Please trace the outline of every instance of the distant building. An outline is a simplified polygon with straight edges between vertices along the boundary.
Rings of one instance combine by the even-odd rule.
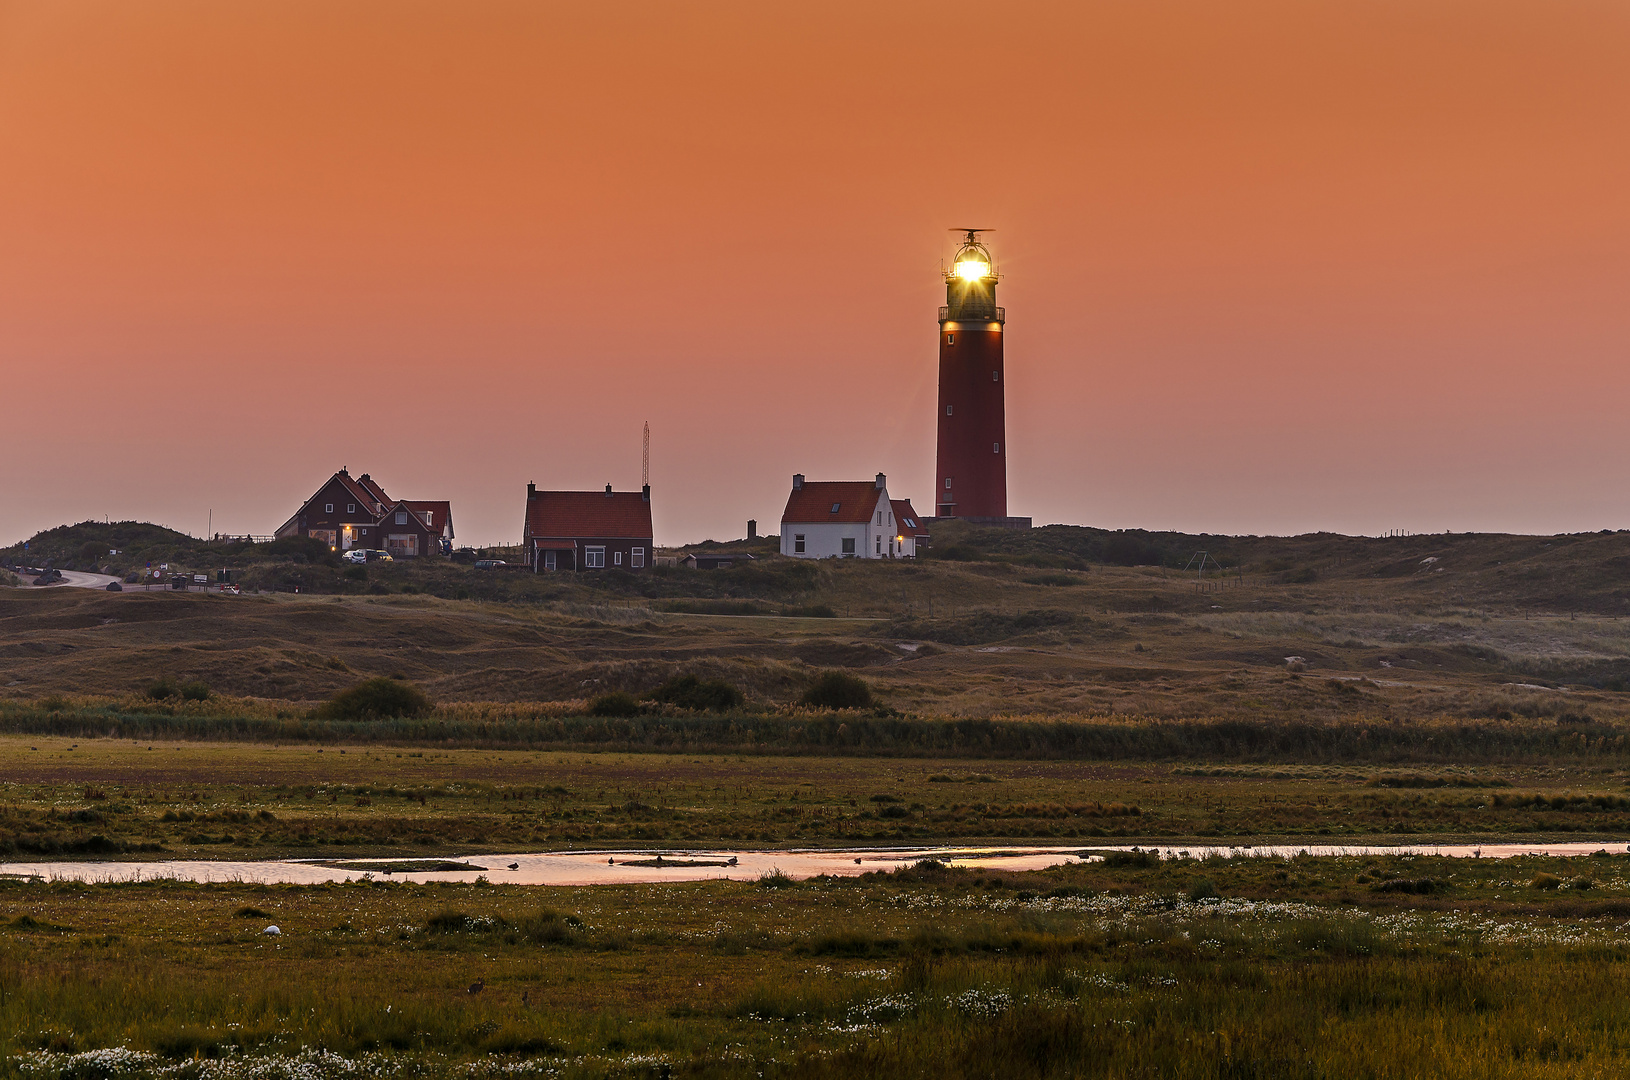
[[[603,491],[539,491],[533,483],[528,484],[522,543],[534,572],[615,569],[642,570],[652,565],[654,542],[649,484],[639,492],[614,492],[609,483]]]
[[[327,480],[275,534],[277,538],[304,536],[322,540],[337,552],[358,548],[386,550],[395,558],[450,551],[454,535],[450,501],[408,501],[392,499],[368,473],[353,478],[344,467]]]
[[[737,562],[757,561],[755,555],[744,552],[710,552],[686,554],[680,561],[680,565],[692,569],[706,570],[731,568]]]
[[[780,549],[784,555],[801,558],[882,558],[895,556],[896,523],[893,507],[887,492],[885,474],[879,473],[872,482],[810,482],[801,474],[794,474],[792,489],[781,520]]]
[[[917,555],[919,546],[926,547],[930,541],[930,536],[925,522],[914,509],[909,499],[896,499],[890,501],[895,523],[895,556],[900,557],[912,558]]]

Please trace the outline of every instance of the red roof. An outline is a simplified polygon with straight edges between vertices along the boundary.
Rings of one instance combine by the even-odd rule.
[[[912,531],[913,535],[928,535],[928,529],[925,521],[913,508],[909,499],[891,500],[891,507],[899,534],[903,536],[908,529]]]
[[[801,487],[792,490],[781,520],[785,522],[806,523],[830,522],[849,523],[861,523],[869,521],[876,510],[881,493],[873,481],[835,482],[815,482],[805,481]]]
[[[371,494],[376,501],[383,505],[389,505],[394,502],[385,492],[383,488],[370,475],[365,473],[356,479],[356,483]]]
[[[576,546],[575,540],[533,540],[534,547],[539,550],[575,550]]]
[[[437,530],[451,529],[450,501],[426,501],[406,500],[405,505],[423,520],[426,512],[430,512],[432,516],[429,524],[430,528]]]
[[[627,538],[650,539],[654,537],[650,502],[639,492],[567,491],[539,491],[529,494],[526,511],[526,534],[532,538]]]

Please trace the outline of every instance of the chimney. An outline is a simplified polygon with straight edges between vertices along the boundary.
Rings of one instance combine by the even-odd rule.
[[[648,502],[650,501],[650,486],[649,483],[642,485],[642,497],[643,501]]]
[[[886,477],[884,473],[880,472],[876,475],[875,484],[875,488],[880,491],[886,489]]]
[[[757,523],[756,519],[749,519],[747,523],[747,539],[751,540],[757,538]]]
[[[612,484],[607,483],[605,489],[605,493],[606,497],[611,497],[613,494]]]
[[[798,491],[802,490],[804,483],[804,474],[793,474],[793,490]]]
[[[528,482],[527,489],[528,498],[530,499],[534,497],[536,493],[536,486],[534,482]]]

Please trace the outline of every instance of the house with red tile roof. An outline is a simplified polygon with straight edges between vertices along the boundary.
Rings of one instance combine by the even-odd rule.
[[[322,540],[335,552],[359,548],[385,550],[398,557],[449,552],[454,535],[449,501],[404,501],[391,499],[368,473],[353,478],[344,466],[324,483],[275,533],[276,537],[306,536]]]
[[[607,569],[643,570],[653,565],[654,535],[649,484],[637,492],[614,492],[610,484],[599,491],[539,491],[534,483],[528,483],[522,543],[534,571],[581,571]]]
[[[912,558],[916,556],[919,545],[925,547],[931,542],[926,523],[913,508],[909,499],[891,499],[891,507],[895,524],[895,533],[894,540],[896,557]]]
[[[781,554],[800,558],[883,558],[895,556],[896,521],[887,491],[885,474],[878,473],[873,481],[807,481],[803,474],[794,474],[791,492],[781,520]]]

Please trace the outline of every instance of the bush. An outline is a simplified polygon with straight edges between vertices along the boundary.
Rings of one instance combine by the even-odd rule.
[[[632,717],[640,714],[640,702],[632,695],[623,691],[614,691],[596,697],[589,703],[589,715],[600,717]]]
[[[1221,895],[1215,884],[1208,877],[1198,877],[1193,880],[1187,894],[1190,901],[1198,901],[1210,899],[1220,899]]]
[[[1563,884],[1563,879],[1556,875],[1542,872],[1535,875],[1530,882],[1530,887],[1545,890],[1555,890]]]
[[[721,679],[700,680],[695,674],[674,677],[653,692],[652,697],[657,701],[692,710],[722,712],[739,707],[745,702],[744,696],[737,688]]]
[[[178,694],[179,689],[172,679],[166,676],[158,679],[146,686],[143,691],[146,696],[155,700],[165,700]]]
[[[406,717],[411,718],[424,716],[431,711],[432,704],[423,692],[408,683],[384,677],[375,677],[358,684],[336,695],[316,710],[315,715],[318,719],[343,720],[364,720]]]
[[[872,693],[868,684],[858,677],[841,672],[831,671],[822,675],[802,697],[801,704],[818,708],[837,709],[870,707],[873,703]]]
[[[756,883],[759,887],[776,889],[794,887],[797,882],[778,868],[775,868],[757,877]]]
[[[208,700],[211,696],[211,691],[208,685],[201,681],[194,680],[182,684],[177,688],[179,695],[183,700],[194,701],[201,701]]]

